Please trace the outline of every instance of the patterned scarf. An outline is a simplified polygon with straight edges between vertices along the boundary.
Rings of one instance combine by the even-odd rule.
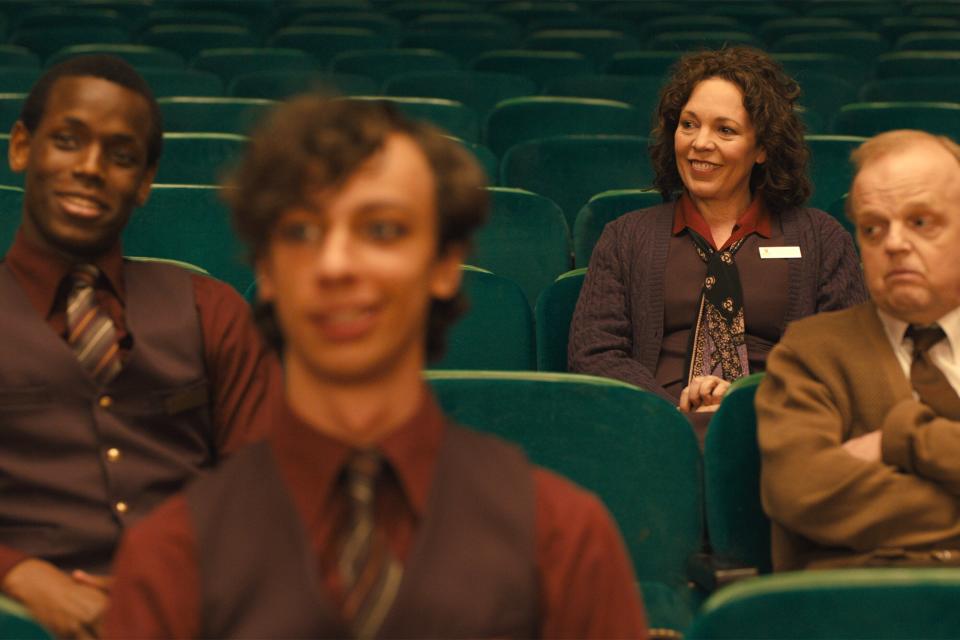
[[[734,257],[746,238],[741,238],[725,250],[716,251],[708,241],[692,229],[687,229],[700,257],[707,265],[707,274],[704,282],[687,352],[687,385],[696,376],[714,375],[729,381],[735,380],[749,373],[748,355],[745,340],[745,326],[741,283]]]

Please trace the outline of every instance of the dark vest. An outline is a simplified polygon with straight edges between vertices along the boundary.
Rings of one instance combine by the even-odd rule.
[[[388,638],[535,637],[538,632],[539,577],[536,567],[534,485],[530,466],[518,449],[490,437],[451,424],[446,430],[424,518],[418,526],[399,591],[378,636]],[[234,455],[217,472],[189,486],[186,495],[197,537],[201,582],[202,638],[289,638],[348,637],[322,584],[307,533],[282,478],[268,443],[258,443]]]
[[[173,266],[125,261],[125,320],[133,340],[121,372],[108,386],[98,387],[81,367],[70,346],[38,314],[5,265],[0,265],[0,468],[0,543],[50,561],[64,569],[78,568],[105,574],[124,528],[147,513],[196,474],[197,470],[212,463],[211,425],[201,329],[189,273]]]

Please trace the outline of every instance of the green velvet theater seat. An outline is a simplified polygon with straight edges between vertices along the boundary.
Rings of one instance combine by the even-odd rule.
[[[536,326],[537,366],[538,371],[568,372],[567,352],[570,324],[587,269],[576,269],[560,275],[554,282],[544,289],[537,300],[534,314]]]
[[[871,103],[854,103],[843,106],[833,120],[832,129],[835,134],[861,136],[872,136],[882,132],[897,129],[919,129],[940,135],[946,135],[953,139],[960,139],[960,104],[949,102],[873,102]]]
[[[808,171],[814,190],[808,205],[825,210],[838,198],[848,191],[853,175],[853,168],[849,160],[851,152],[867,139],[865,137],[845,135],[808,135],[804,138],[811,153]]]
[[[17,186],[0,186],[0,251],[5,254],[12,243],[21,220],[23,201],[23,189]]]
[[[533,320],[531,309],[525,295],[518,285],[510,280],[480,268],[464,265],[462,289],[466,296],[469,307],[465,315],[460,318],[448,333],[446,353],[440,361],[429,364],[434,369],[453,369],[533,371],[536,366]]]
[[[163,118],[164,130],[168,132],[215,132],[220,133],[247,134],[255,122],[272,105],[273,101],[253,98],[180,96],[157,99]]]
[[[624,214],[629,212],[654,206],[662,202],[662,197],[659,192],[649,189],[621,189],[601,192],[593,196],[578,212],[575,220],[573,234],[575,267],[587,267],[595,245],[607,224]]]
[[[645,596],[650,627],[683,630],[690,619],[695,601],[684,571],[688,557],[700,548],[703,532],[702,509],[701,461],[696,438],[689,424],[673,406],[653,394],[618,381],[588,376],[550,373],[456,372],[427,372],[445,413],[459,423],[506,438],[520,444],[534,462],[564,475],[600,496],[619,526]]]
[[[876,568],[793,572],[764,576],[732,585],[712,596],[705,604],[686,636],[691,639],[785,640],[789,639],[842,640],[944,639],[957,637],[960,626],[960,573],[956,569],[940,568],[884,569]]]
[[[215,185],[220,183],[222,172],[234,161],[239,158],[246,144],[246,137],[234,134],[210,133],[165,133],[164,138],[164,147],[155,182],[161,184]]]
[[[19,603],[0,595],[0,639],[7,640],[51,640],[53,636],[30,616],[26,609]]]

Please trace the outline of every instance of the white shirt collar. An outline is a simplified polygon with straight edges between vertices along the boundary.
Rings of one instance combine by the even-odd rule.
[[[905,339],[905,333],[910,324],[893,316],[881,309],[877,308],[878,315],[890,342],[894,345],[902,345]],[[957,307],[940,318],[935,322],[944,330],[953,358],[953,346],[960,343],[960,307]]]

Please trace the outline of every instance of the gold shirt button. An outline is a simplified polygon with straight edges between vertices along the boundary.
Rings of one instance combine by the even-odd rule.
[[[128,512],[128,506],[124,501],[119,501],[115,504],[115,508],[118,513],[122,514]]]
[[[104,395],[99,398],[99,403],[100,407],[105,408],[110,407],[113,403],[113,398],[108,395]]]
[[[114,447],[112,447],[107,450],[106,455],[108,461],[113,462],[117,462],[121,457],[121,453],[119,449]]]

